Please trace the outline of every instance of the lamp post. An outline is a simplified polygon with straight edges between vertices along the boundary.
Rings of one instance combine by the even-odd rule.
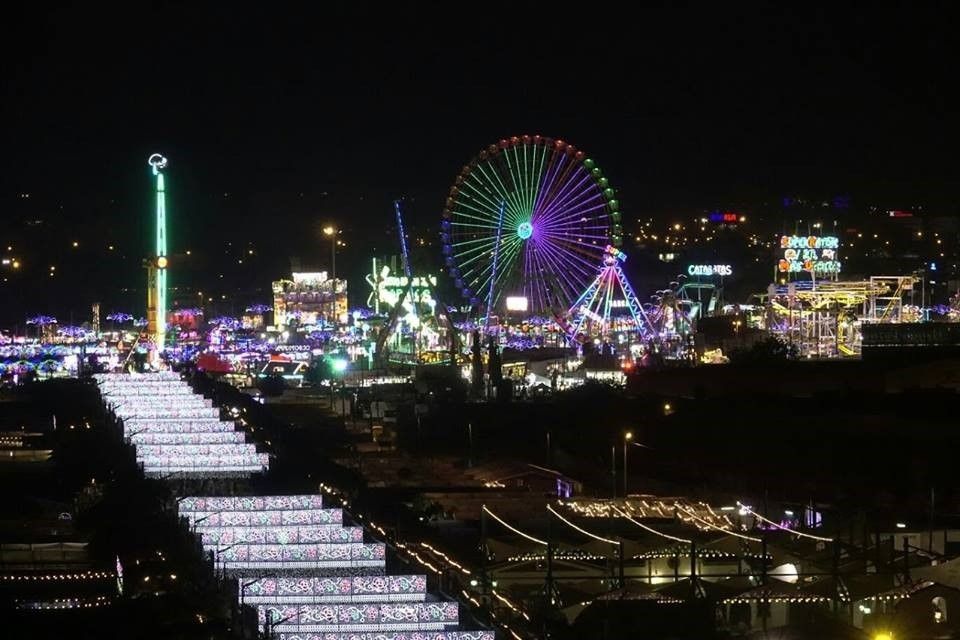
[[[220,558],[220,554],[239,545],[241,543],[235,543],[224,547],[220,547],[216,548],[215,553],[215,575],[217,570],[221,564]],[[223,573],[223,578],[226,579],[226,561],[223,561],[222,565]]]
[[[627,446],[633,437],[633,433],[630,430],[624,433],[623,446],[623,495],[625,500],[628,493],[628,477],[627,454]]]
[[[647,449],[651,448],[646,445],[633,441],[633,432],[628,431],[624,434],[623,449],[623,462],[624,484],[624,498],[626,498],[628,493],[627,456],[627,451],[629,446],[634,446]]]
[[[616,447],[615,443],[611,445],[611,471],[612,499],[615,500],[617,492],[616,473],[616,454],[615,447]]]
[[[299,607],[297,611],[276,621],[272,620],[273,616],[273,612],[268,609],[266,610],[265,631],[265,636],[267,640],[273,640],[276,627],[281,625],[298,616],[304,611],[306,607]]]
[[[328,225],[323,228],[324,235],[331,237],[331,280],[335,281],[336,277],[335,259],[336,249],[336,238],[338,231],[334,226]]]
[[[265,577],[274,577],[272,576],[261,576],[263,577],[240,583],[240,596],[239,617],[241,637],[245,637],[245,618],[244,614],[245,600],[245,592],[247,588],[258,582]]]

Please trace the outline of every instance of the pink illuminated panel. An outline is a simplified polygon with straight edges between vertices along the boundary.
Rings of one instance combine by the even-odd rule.
[[[216,497],[189,497],[181,500],[178,507],[181,512],[198,511],[255,511],[278,510],[307,509],[318,509],[323,507],[321,495],[291,495],[289,496],[238,496]]]

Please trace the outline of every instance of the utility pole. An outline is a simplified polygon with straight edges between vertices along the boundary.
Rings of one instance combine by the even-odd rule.
[[[612,498],[616,499],[617,495],[617,491],[616,472],[616,446],[614,443],[611,447],[611,472],[612,494]]]

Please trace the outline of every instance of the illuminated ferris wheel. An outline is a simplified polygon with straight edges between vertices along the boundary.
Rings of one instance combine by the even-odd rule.
[[[528,135],[504,139],[480,152],[460,173],[449,193],[443,215],[441,236],[446,267],[462,296],[474,306],[483,305],[489,311],[501,309],[507,297],[523,297],[531,314],[567,309],[594,280],[608,245],[619,247],[622,240],[619,204],[607,179],[592,159],[562,140]]]

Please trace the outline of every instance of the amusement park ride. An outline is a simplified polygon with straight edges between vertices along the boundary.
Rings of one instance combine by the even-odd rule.
[[[147,332],[155,346],[151,356],[154,362],[159,362],[159,358],[165,347],[166,339],[167,291],[167,270],[168,264],[167,247],[165,187],[164,170],[169,162],[162,154],[154,153],[149,157],[148,162],[155,180],[156,210],[155,227],[156,231],[154,255],[143,263],[147,271]]]
[[[783,337],[796,346],[800,357],[838,357],[859,355],[861,351],[861,327],[863,323],[896,323],[918,320],[910,316],[913,308],[903,303],[904,295],[911,292],[918,279],[913,276],[873,276],[867,281],[827,281],[792,283],[780,286],[771,285],[766,296],[759,296],[767,312],[765,328]]]
[[[504,328],[498,320],[515,318],[517,310],[535,318],[546,318],[565,344],[577,347],[591,341],[619,346],[661,344],[693,329],[686,313],[673,314],[662,306],[646,308],[639,302],[622,266],[627,256],[620,248],[623,236],[619,201],[607,178],[593,160],[569,143],[540,136],[523,136],[504,139],[480,152],[460,173],[449,193],[440,228],[445,267],[457,290],[473,310],[484,333],[497,334]]]
[[[384,366],[391,362],[401,364],[410,364],[423,361],[428,353],[433,355],[433,361],[448,359],[451,353],[456,353],[458,342],[457,331],[443,305],[438,304],[435,276],[413,276],[400,200],[395,200],[394,206],[401,251],[402,277],[390,276],[389,267],[384,266],[378,273],[374,262],[374,273],[366,279],[374,289],[368,302],[374,300],[378,311],[381,301],[391,306],[390,311],[375,343],[374,352],[379,363]]]

